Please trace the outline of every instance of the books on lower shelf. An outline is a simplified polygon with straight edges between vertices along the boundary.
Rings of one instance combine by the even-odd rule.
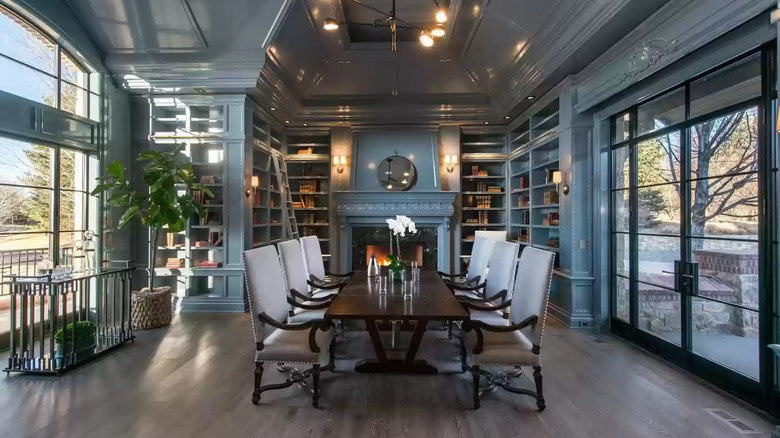
[[[178,269],[182,268],[184,260],[185,259],[175,258],[168,258],[165,267],[168,269]]]
[[[548,239],[546,243],[546,246],[553,248],[559,248],[559,238],[557,237],[552,237]]]
[[[316,207],[316,196],[312,195],[300,195],[300,201],[298,202],[294,202],[293,207],[294,208],[311,208]],[[300,205],[300,207],[295,207],[295,203]]]
[[[197,263],[197,267],[204,268],[217,268],[221,266],[221,262],[209,261],[201,261]]]
[[[521,176],[519,179],[518,189],[523,189],[528,188],[529,184],[528,177],[526,176]]]
[[[560,213],[552,212],[547,214],[547,216],[543,219],[542,224],[542,225],[549,226],[556,226],[560,225],[559,214]]]
[[[303,193],[310,192],[317,192],[318,190],[318,181],[316,180],[302,180],[300,181],[299,182],[299,191]]]
[[[474,176],[488,176],[488,171],[486,170],[480,170],[478,165],[472,165],[471,168],[471,175]]]
[[[466,219],[465,223],[468,224],[488,224],[490,223],[489,216],[489,212],[487,211],[477,211],[478,214],[476,218],[470,218]]]
[[[556,191],[548,191],[544,192],[543,200],[543,204],[558,204],[559,200],[558,192]]]
[[[482,195],[478,196],[474,196],[474,203],[473,207],[480,208],[491,208],[492,204],[492,197],[490,196],[485,195]]]

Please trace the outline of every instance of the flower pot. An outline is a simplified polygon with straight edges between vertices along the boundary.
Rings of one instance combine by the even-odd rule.
[[[73,350],[75,353],[75,359],[74,363],[90,357],[95,353],[96,342],[94,336],[89,337],[76,340]],[[65,342],[56,344],[55,355],[55,360],[58,368],[61,368],[72,363],[65,360],[65,356],[71,353],[71,345],[70,340],[66,340]]]
[[[146,330],[166,326],[170,324],[172,319],[172,298],[169,285],[162,287],[155,287],[151,292],[147,287],[139,291],[133,291],[131,300],[132,304],[132,328],[135,330]]]
[[[393,283],[403,283],[406,279],[406,269],[402,269],[396,270],[390,269],[389,272],[389,281]]]

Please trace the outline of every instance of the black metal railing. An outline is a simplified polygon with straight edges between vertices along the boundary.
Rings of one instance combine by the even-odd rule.
[[[28,249],[20,249],[4,250],[0,251],[0,296],[11,294],[11,286],[5,282],[12,276],[28,276],[37,275],[37,267],[39,263],[45,259],[51,259],[49,249],[47,248],[32,248]],[[73,265],[74,257],[74,247],[62,247],[60,250],[60,264],[65,265]]]
[[[52,279],[51,275],[37,276],[12,276],[6,283],[11,287],[9,359],[5,372],[29,372],[58,374],[106,352],[134,338],[131,325],[131,288],[133,268],[103,268],[76,273],[69,279]]]

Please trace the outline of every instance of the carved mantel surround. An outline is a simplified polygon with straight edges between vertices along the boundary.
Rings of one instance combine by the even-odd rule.
[[[419,226],[437,227],[438,243],[438,269],[449,273],[452,245],[451,224],[457,192],[441,191],[420,191],[398,192],[372,191],[340,191],[332,192],[338,218],[339,258],[339,267],[351,267],[352,228],[363,226],[386,226],[385,220],[400,214],[408,216]]]

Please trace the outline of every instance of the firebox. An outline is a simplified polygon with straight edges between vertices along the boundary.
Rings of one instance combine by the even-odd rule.
[[[366,268],[372,254],[376,256],[379,265],[389,265],[390,243],[390,230],[385,226],[383,227],[354,227],[352,231],[352,254],[353,270]],[[400,247],[402,260],[409,262],[416,261],[422,267],[436,269],[438,257],[438,239],[436,227],[419,227],[417,234],[401,237]],[[393,238],[393,254],[398,254],[398,246]]]

